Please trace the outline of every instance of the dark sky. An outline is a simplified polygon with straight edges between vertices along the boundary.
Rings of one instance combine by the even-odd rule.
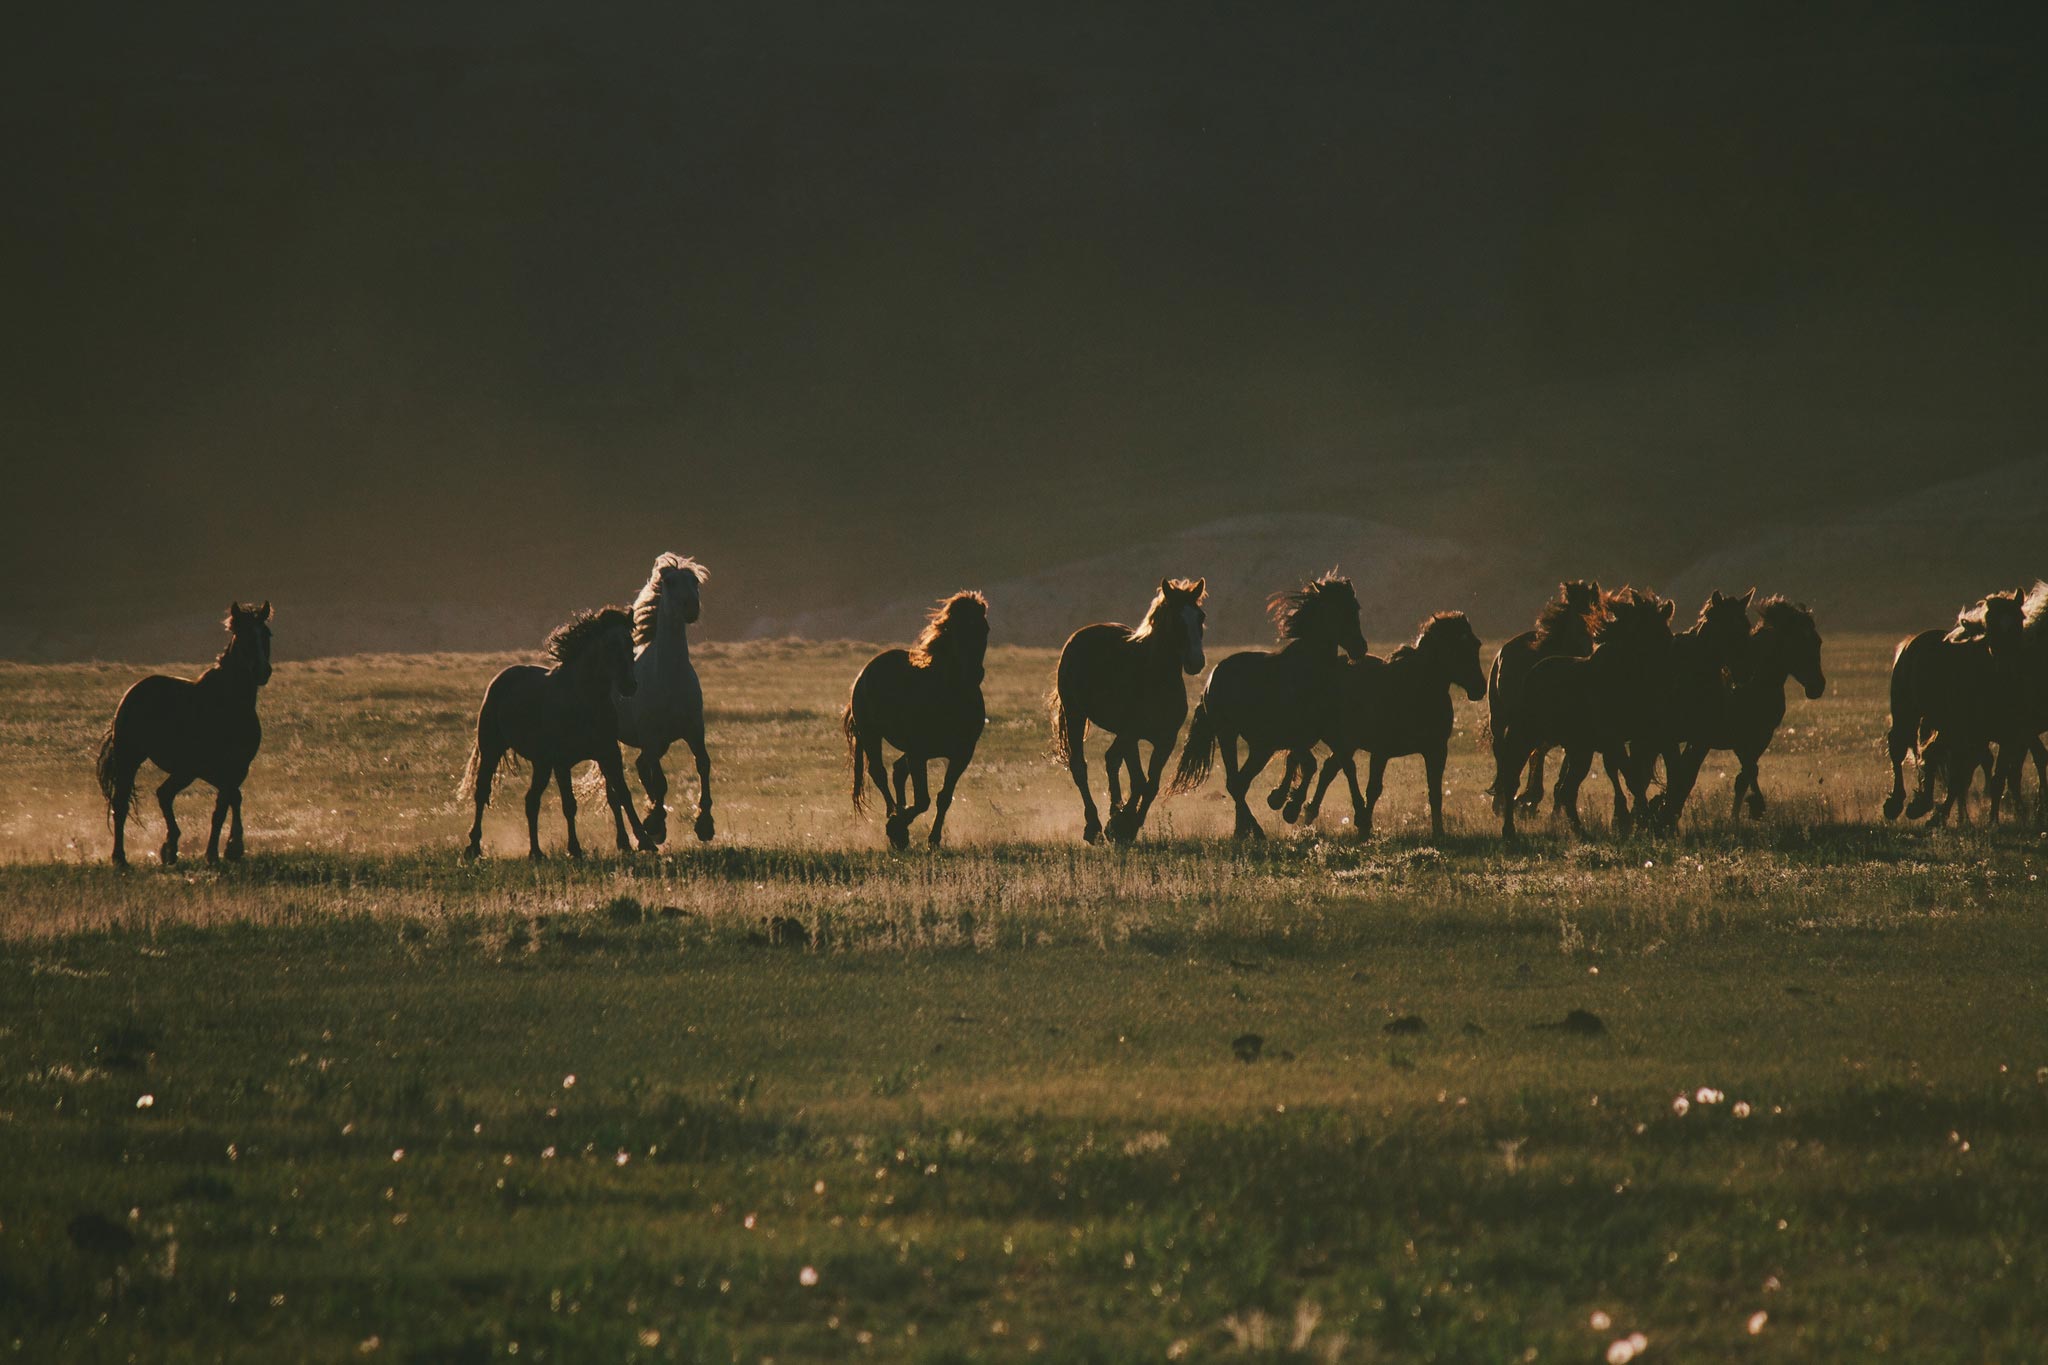
[[[940,590],[1239,511],[1339,510],[1488,544],[1558,552],[1590,533],[1668,560],[1708,543],[1760,501],[1812,507],[2044,452],[2048,123],[2038,9],[1894,6],[1025,5],[891,4],[288,6],[237,0],[207,7],[79,4],[32,18],[1,62],[9,186],[0,231],[9,334],[0,394],[9,494],[0,560],[20,613],[90,612],[109,595],[171,608],[248,593],[308,603],[499,597],[573,605],[629,592],[655,549],[681,548],[714,564],[730,628],[761,612]]]

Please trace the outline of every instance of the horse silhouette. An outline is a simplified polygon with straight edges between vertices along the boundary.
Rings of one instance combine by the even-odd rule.
[[[1352,798],[1354,826],[1361,836],[1369,836],[1388,760],[1418,754],[1424,761],[1433,837],[1442,837],[1442,780],[1455,716],[1448,688],[1461,686],[1473,703],[1486,698],[1487,679],[1480,666],[1480,642],[1463,612],[1440,612],[1424,621],[1414,642],[1397,648],[1388,660],[1371,655],[1345,666],[1335,726],[1321,737],[1331,750],[1311,799],[1302,805],[1315,767],[1312,754],[1301,750],[1291,755],[1287,774],[1268,800],[1288,822],[1314,823],[1332,779],[1341,771],[1347,778]],[[1358,749],[1370,754],[1369,784],[1361,797],[1355,764]]]
[[[1560,583],[1558,597],[1544,607],[1533,628],[1508,640],[1496,654],[1490,673],[1488,692],[1488,725],[1498,772],[1505,771],[1506,756],[1501,750],[1502,738],[1517,714],[1528,673],[1543,659],[1554,657],[1582,657],[1592,652],[1592,621],[1601,609],[1601,589],[1596,581],[1568,580]],[[1528,810],[1540,805],[1545,791],[1546,746],[1522,757],[1528,764],[1527,785],[1518,796],[1513,790],[1489,790],[1496,815],[1510,799]]]
[[[1745,662],[1735,674],[1733,685],[1715,694],[1716,711],[1686,739],[1677,764],[1667,764],[1666,808],[1672,825],[1690,794],[1707,755],[1714,750],[1734,751],[1740,764],[1734,783],[1730,818],[1739,820],[1746,804],[1751,818],[1761,818],[1767,805],[1758,781],[1758,764],[1782,722],[1786,708],[1784,689],[1789,678],[1798,680],[1809,700],[1817,700],[1825,693],[1826,681],[1821,662],[1821,638],[1809,608],[1775,595],[1758,604],[1758,620],[1751,633]]]
[[[177,862],[180,834],[173,808],[176,796],[196,780],[213,785],[217,794],[205,857],[209,865],[218,862],[223,821],[232,820],[224,853],[231,862],[243,856],[242,786],[262,739],[256,704],[258,692],[272,677],[270,602],[258,605],[230,603],[223,623],[231,639],[212,666],[195,681],[154,674],[137,681],[124,695],[98,749],[95,775],[108,806],[113,832],[112,862],[126,864],[125,827],[134,805],[136,776],[142,763],[149,760],[168,775],[155,793],[167,828],[159,859],[166,867]]]
[[[1894,782],[1883,808],[1886,819],[1932,815],[1934,824],[1943,824],[1960,800],[1964,820],[1968,818],[1968,791],[1978,766],[1987,766],[1992,745],[2010,746],[2015,759],[2030,746],[2023,662],[2027,605],[2032,590],[2025,587],[1989,595],[1961,614],[1952,629],[1925,631],[1899,645],[1889,683],[1891,712],[1886,744]],[[1920,769],[1916,793],[1908,804],[1903,781],[1903,759],[1908,752],[1917,753]],[[1948,782],[1945,799],[1936,807],[1933,778],[1940,769]]]
[[[1276,594],[1267,606],[1282,643],[1279,649],[1246,651],[1228,656],[1212,669],[1191,723],[1173,783],[1174,792],[1190,791],[1206,779],[1216,752],[1221,751],[1227,787],[1235,807],[1234,838],[1264,838],[1246,800],[1253,782],[1275,752],[1308,750],[1334,725],[1341,699],[1341,652],[1358,661],[1369,652],[1359,624],[1359,605],[1350,581],[1332,571],[1292,592]],[[1243,738],[1248,751],[1240,764],[1237,743]]]
[[[1157,795],[1161,776],[1188,711],[1182,674],[1197,675],[1203,669],[1204,580],[1163,579],[1141,623],[1136,629],[1113,623],[1090,624],[1073,633],[1062,648],[1050,701],[1054,756],[1068,767],[1083,802],[1085,842],[1096,843],[1104,828],[1089,787],[1084,740],[1090,723],[1115,736],[1105,756],[1110,803],[1109,836],[1120,843],[1136,838]],[[1131,792],[1128,805],[1122,800],[1119,767],[1128,768]],[[1150,764],[1141,766],[1140,742],[1151,744]]]
[[[633,618],[625,608],[616,606],[579,612],[549,635],[542,649],[549,666],[515,665],[502,670],[489,685],[477,718],[475,739],[462,785],[476,811],[465,855],[472,859],[481,856],[482,823],[498,765],[511,753],[527,759],[533,771],[525,802],[531,860],[543,860],[537,821],[548,780],[556,781],[567,832],[567,853],[574,859],[584,855],[578,839],[572,771],[581,761],[596,760],[604,779],[608,803],[632,826],[634,837],[645,840],[624,779],[614,692],[630,696],[636,689],[632,649]],[[631,851],[623,825],[618,829],[618,849]]]
[[[1654,736],[1632,742],[1630,760],[1648,774],[1661,757],[1667,774],[1667,789],[1644,810],[1653,826],[1674,829],[1697,770],[1686,771],[1684,752],[1689,743],[1702,763],[1706,752],[1698,749],[1720,721],[1732,686],[1732,676],[1746,667],[1752,629],[1748,614],[1755,588],[1738,597],[1714,590],[1692,627],[1673,638],[1664,698]]]
[[[1670,676],[1673,603],[1627,587],[1603,594],[1601,612],[1593,627],[1594,650],[1585,657],[1558,656],[1540,661],[1527,675],[1523,704],[1497,740],[1496,793],[1514,791],[1523,761],[1544,746],[1561,746],[1566,750],[1553,795],[1555,812],[1563,814],[1574,833],[1583,836],[1576,797],[1596,753],[1602,758],[1614,791],[1614,832],[1625,835],[1631,823],[1630,795],[1640,807],[1646,798],[1649,776],[1645,759],[1655,757],[1651,745],[1662,739]],[[1505,802],[1500,811],[1503,838],[1514,837],[1515,802]],[[1638,757],[1631,761],[1630,744],[1638,745]]]
[[[937,849],[958,781],[971,761],[987,720],[982,690],[989,631],[987,602],[979,592],[963,591],[941,601],[912,647],[887,650],[869,660],[855,680],[841,720],[852,766],[851,799],[857,813],[865,807],[864,772],[882,793],[886,812],[885,830],[893,848],[907,849],[911,823],[932,805],[928,790],[928,764],[940,758],[947,764],[928,838],[929,846]],[[894,767],[894,791],[882,763],[884,741],[901,753]],[[914,784],[915,805],[908,804],[908,789]]]
[[[667,781],[661,762],[671,745],[680,739],[694,754],[699,785],[694,830],[700,842],[714,838],[710,760],[706,746],[703,692],[688,653],[687,626],[698,620],[701,611],[700,590],[709,572],[695,561],[671,552],[657,557],[649,578],[632,604],[635,690],[614,697],[620,741],[639,752],[635,765],[650,803],[642,824],[642,848],[658,848],[667,836]],[[623,813],[614,805],[614,819],[623,838]]]

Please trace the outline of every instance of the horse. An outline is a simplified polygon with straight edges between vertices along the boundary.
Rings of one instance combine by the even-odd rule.
[[[887,839],[897,851],[908,847],[910,826],[932,803],[928,790],[928,763],[939,758],[947,763],[927,844],[939,848],[946,818],[958,782],[972,758],[987,721],[982,689],[989,636],[988,604],[980,592],[962,591],[940,601],[912,646],[880,652],[865,665],[855,680],[841,720],[852,765],[851,799],[857,813],[865,809],[864,774],[869,774],[884,799]],[[882,764],[884,741],[901,752],[894,766],[894,792]],[[915,805],[908,804],[907,787],[915,789]]]
[[[710,575],[703,565],[681,555],[665,552],[654,561],[652,572],[631,605],[635,690],[614,695],[620,742],[639,752],[635,767],[650,803],[642,824],[642,848],[657,849],[667,836],[667,779],[661,763],[670,746],[680,739],[694,755],[699,786],[694,828],[698,841],[710,841],[715,835],[711,790],[711,766],[706,745],[704,705],[700,683],[689,657],[687,626],[700,618],[700,588]],[[623,817],[615,805],[614,820],[623,838]]]
[[[1703,763],[1706,751],[1696,748],[1720,721],[1730,689],[1730,676],[1745,667],[1753,629],[1747,613],[1755,595],[1754,587],[1739,597],[1713,590],[1693,626],[1673,638],[1666,690],[1656,735],[1631,745],[1631,760],[1649,774],[1660,756],[1664,761],[1667,777],[1666,790],[1647,807],[1654,825],[1675,830],[1682,807],[1696,777],[1696,769],[1686,769],[1685,745],[1694,744],[1694,758]]]
[[[1553,794],[1554,810],[1564,814],[1574,833],[1584,836],[1577,812],[1577,794],[1596,752],[1602,757],[1614,790],[1615,832],[1626,834],[1632,815],[1621,784],[1624,773],[1637,806],[1644,804],[1649,776],[1643,761],[1647,744],[1661,739],[1664,727],[1663,709],[1670,679],[1673,603],[1629,587],[1603,594],[1601,611],[1593,626],[1594,650],[1586,657],[1558,656],[1540,661],[1528,674],[1521,706],[1496,742],[1496,792],[1514,791],[1526,758],[1546,745],[1562,745],[1567,750]],[[1508,801],[1501,810],[1503,838],[1513,838],[1516,803]],[[1638,755],[1631,759],[1630,743],[1638,745]]]
[[[1990,594],[1959,615],[1954,628],[1923,632],[1898,646],[1890,678],[1891,713],[1886,745],[1894,783],[1882,809],[1887,820],[1933,814],[1933,824],[1943,824],[1959,800],[1968,817],[1968,790],[1977,768],[1986,765],[1991,746],[2010,747],[2015,759],[2029,746],[2023,665],[2028,587]],[[1909,805],[1904,789],[1903,758],[1908,751],[1916,752],[1921,767],[1916,791]],[[1946,769],[1947,795],[1937,809],[1933,788],[1935,769]]]
[[[608,802],[644,845],[644,832],[632,809],[622,764],[614,693],[632,696],[637,687],[632,648],[633,618],[626,608],[614,605],[591,611],[579,611],[548,635],[542,650],[548,666],[515,665],[502,670],[489,685],[477,717],[474,742],[461,790],[473,800],[475,814],[465,856],[480,858],[483,814],[490,801],[494,774],[508,752],[525,758],[533,768],[525,803],[531,860],[544,861],[538,834],[539,810],[551,776],[557,785],[567,832],[567,852],[572,859],[584,856],[577,834],[572,769],[583,761],[595,759],[603,776]],[[622,827],[618,834],[618,850],[628,853],[632,848]]]
[[[1331,748],[1312,798],[1302,804],[1314,766],[1313,755],[1299,752],[1290,757],[1289,771],[1275,791],[1285,820],[1313,824],[1335,775],[1342,770],[1350,785],[1355,830],[1369,837],[1387,763],[1393,757],[1420,755],[1424,761],[1433,837],[1442,838],[1442,780],[1455,713],[1447,688],[1462,687],[1473,703],[1486,698],[1488,681],[1480,666],[1480,642],[1463,612],[1438,612],[1422,623],[1415,641],[1397,648],[1388,660],[1370,656],[1345,666],[1336,726],[1321,738]],[[1361,748],[1371,755],[1368,784],[1361,798],[1354,757]]]
[[[1707,754],[1717,749],[1735,752],[1740,766],[1734,784],[1730,817],[1739,821],[1746,805],[1751,818],[1762,818],[1766,805],[1758,779],[1758,763],[1782,722],[1786,708],[1784,690],[1788,679],[1797,679],[1809,700],[1817,700],[1825,693],[1826,681],[1821,662],[1821,638],[1809,608],[1775,595],[1758,604],[1759,619],[1751,633],[1746,663],[1736,674],[1734,684],[1720,695],[1718,714],[1695,737],[1687,741],[1675,769],[1669,770],[1666,799],[1673,824],[1692,788]]]
[[[1293,592],[1276,594],[1267,605],[1282,645],[1275,651],[1245,651],[1228,656],[1211,670],[1192,720],[1173,783],[1174,792],[1190,791],[1207,778],[1216,750],[1221,749],[1227,787],[1235,806],[1234,838],[1264,838],[1245,800],[1253,782],[1275,752],[1310,749],[1332,726],[1339,706],[1342,675],[1339,651],[1356,661],[1367,657],[1368,649],[1359,624],[1359,605],[1351,583],[1333,570]],[[1242,737],[1248,752],[1240,764],[1237,746]]]
[[[1591,621],[1600,611],[1601,590],[1597,581],[1569,580],[1560,583],[1558,597],[1544,607],[1533,627],[1507,641],[1496,654],[1490,671],[1488,693],[1489,725],[1498,772],[1506,761],[1500,747],[1501,739],[1516,713],[1528,673],[1543,659],[1553,657],[1584,657],[1592,652]],[[1540,806],[1545,788],[1546,747],[1529,756],[1527,785],[1520,795],[1508,791],[1490,790],[1496,815],[1510,799],[1528,810]]]
[[[152,674],[129,687],[100,743],[96,760],[97,783],[108,807],[113,836],[112,863],[126,866],[125,827],[134,807],[136,775],[145,760],[168,774],[155,793],[167,828],[158,856],[165,867],[176,864],[180,834],[173,808],[177,795],[197,780],[213,785],[217,794],[205,856],[208,865],[243,857],[242,786],[263,736],[256,706],[258,691],[271,679],[271,603],[230,603],[223,624],[231,639],[212,665],[196,681]],[[231,822],[225,850],[219,846],[224,819]]]
[[[2015,733],[2014,742],[2000,747],[1995,765],[1989,769],[1990,820],[1997,822],[2002,799],[2008,792],[2018,804],[2027,753],[2032,753],[2041,791],[2048,795],[2048,748],[2044,748],[2039,735],[2048,728],[2048,582],[2036,581],[2022,600],[2022,630],[2020,655],[2021,717],[2019,729],[2029,732],[2024,747]],[[1951,634],[1957,638],[1981,637],[1984,627],[1981,614],[1974,611],[1963,613]],[[2048,801],[2038,806],[2044,818],[2048,818]]]
[[[1067,766],[1083,803],[1085,841],[1092,844],[1102,836],[1103,826],[1089,787],[1084,740],[1090,723],[1115,736],[1105,756],[1110,803],[1109,838],[1120,843],[1135,839],[1157,795],[1162,774],[1188,710],[1182,674],[1198,675],[1204,667],[1205,581],[1163,578],[1139,627],[1110,623],[1091,624],[1072,633],[1061,650],[1049,703],[1054,757]],[[1130,804],[1123,803],[1118,768],[1128,768],[1131,790]],[[1141,766],[1140,742],[1152,745],[1149,763]]]

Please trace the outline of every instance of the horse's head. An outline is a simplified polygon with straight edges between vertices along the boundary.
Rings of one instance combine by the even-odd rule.
[[[271,641],[272,633],[269,623],[272,612],[270,601],[259,604],[230,603],[223,623],[230,635],[230,643],[219,658],[222,663],[232,663],[247,669],[258,687],[266,685],[272,675]]]
[[[1569,611],[1581,617],[1592,614],[1600,609],[1602,595],[1600,586],[1597,581],[1585,580],[1568,580],[1560,583],[1560,600]]]
[[[1470,700],[1476,702],[1485,698],[1487,687],[1486,677],[1480,663],[1480,641],[1463,612],[1439,612],[1425,622],[1413,647],[1430,662],[1433,671],[1447,682],[1464,688]]]
[[[2024,605],[2029,589],[2024,586],[2013,590],[1992,594],[1983,599],[1982,606],[1985,639],[1995,651],[2017,645],[2021,639],[2025,627]]]
[[[1821,639],[1809,608],[1775,596],[1760,603],[1757,633],[1772,637],[1790,676],[1800,682],[1809,700],[1817,700],[1824,694],[1826,682],[1821,663]]]
[[[940,667],[970,685],[979,686],[985,677],[985,656],[990,634],[986,599],[977,591],[962,591],[942,600],[929,615],[926,626],[909,650],[914,664],[923,667]]]
[[[1622,589],[1603,593],[1601,611],[1592,628],[1596,650],[1621,651],[1629,654],[1655,658],[1667,653],[1673,640],[1671,628],[1675,604],[1652,593],[1626,586]]]
[[[1202,606],[1206,593],[1204,578],[1191,580],[1163,578],[1143,623],[1134,634],[1134,638],[1154,638],[1179,641],[1182,667],[1188,675],[1200,674],[1205,664],[1203,645],[1206,615]]]
[[[594,692],[632,696],[638,687],[634,666],[634,616],[627,608],[614,605],[591,611],[580,611],[548,635],[543,651],[553,668],[571,670]]]
[[[1755,592],[1754,587],[1740,596],[1725,595],[1716,589],[1702,608],[1697,625],[1699,636],[1722,667],[1733,667],[1746,658],[1752,632],[1748,614]]]
[[[1268,612],[1282,638],[1309,640],[1328,644],[1341,650],[1355,661],[1363,660],[1370,652],[1359,622],[1360,608],[1352,584],[1334,569],[1293,592],[1277,594],[1268,602]]]
[[[676,612],[679,620],[685,624],[696,623],[701,613],[701,586],[708,578],[708,570],[693,560],[671,552],[658,557],[648,580],[634,600],[632,607],[634,644],[643,647],[654,641],[662,608]]]

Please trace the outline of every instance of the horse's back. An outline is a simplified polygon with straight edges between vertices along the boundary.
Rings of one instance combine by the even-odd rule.
[[[1250,650],[1229,655],[1213,667],[1204,687],[1203,702],[1212,721],[1223,731],[1284,749],[1310,748],[1336,726],[1341,705],[1341,676],[1339,659],[1306,659],[1280,651]]]
[[[935,667],[917,667],[906,649],[896,648],[875,655],[856,678],[849,703],[855,728],[880,734],[885,741],[912,758],[931,758],[957,753],[977,743],[987,721],[983,695],[979,685],[952,685]]]

